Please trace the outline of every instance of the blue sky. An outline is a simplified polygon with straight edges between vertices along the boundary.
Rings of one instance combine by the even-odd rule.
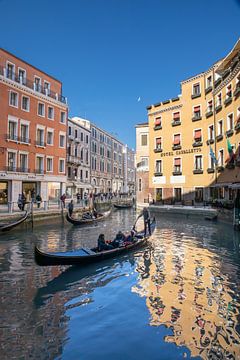
[[[68,99],[70,116],[78,116],[85,117],[111,133],[117,135],[119,139],[133,147],[135,146],[135,124],[147,121],[146,106],[175,96],[180,93],[180,81],[205,70],[217,60],[228,53],[239,37],[240,0],[171,0],[43,0],[11,0],[0,0],[0,46],[57,78],[63,82],[63,93]]]

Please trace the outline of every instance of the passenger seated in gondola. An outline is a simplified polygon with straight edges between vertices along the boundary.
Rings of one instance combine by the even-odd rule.
[[[83,220],[87,220],[92,219],[92,214],[90,212],[86,212],[82,214],[82,218]]]
[[[124,245],[125,237],[125,236],[120,230],[116,235],[115,239],[111,242],[111,245],[115,248],[116,248],[120,247]]]
[[[105,239],[104,234],[100,234],[98,238],[98,251],[109,250],[113,249],[114,248],[113,245],[106,243]]]
[[[98,214],[95,208],[92,210],[92,218],[96,219],[98,216]]]

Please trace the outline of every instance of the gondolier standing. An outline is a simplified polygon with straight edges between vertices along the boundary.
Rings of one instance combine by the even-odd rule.
[[[137,219],[138,219],[142,216],[143,216],[144,224],[144,236],[146,237],[147,232],[147,228],[148,228],[148,232],[150,236],[151,235],[151,231],[150,218],[150,214],[148,209],[146,208],[148,207],[144,207],[142,211],[139,215]]]

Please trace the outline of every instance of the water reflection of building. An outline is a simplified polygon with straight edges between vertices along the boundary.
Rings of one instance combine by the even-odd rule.
[[[238,323],[239,312],[237,299],[238,293],[230,279],[221,273],[222,263],[220,258],[205,248],[197,248],[190,244],[186,245],[184,240],[170,231],[165,234],[161,233],[162,241],[156,232],[155,239],[155,246],[150,255],[150,261],[144,257],[138,266],[139,278],[139,284],[132,290],[146,297],[146,303],[151,315],[150,325],[155,326],[163,325],[172,330],[172,335],[166,336],[164,341],[174,343],[178,346],[187,346],[190,350],[192,356],[200,356],[204,359],[208,359],[214,356],[221,359],[240,359],[240,339]],[[228,272],[234,280],[237,276],[237,269],[232,265],[228,265],[232,268]]]

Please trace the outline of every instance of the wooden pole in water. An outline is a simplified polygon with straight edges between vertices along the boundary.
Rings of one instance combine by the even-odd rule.
[[[33,209],[33,201],[31,201],[31,215],[32,229],[33,229],[34,222]]]

